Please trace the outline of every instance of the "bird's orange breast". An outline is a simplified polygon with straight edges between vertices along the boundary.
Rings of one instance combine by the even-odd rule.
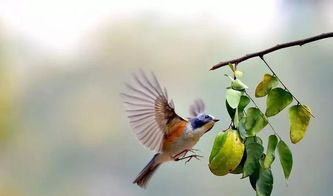
[[[163,150],[165,150],[167,149],[169,144],[171,143],[183,134],[185,130],[186,126],[186,121],[181,121],[183,122],[178,123],[170,129],[170,132],[164,136],[163,146]]]

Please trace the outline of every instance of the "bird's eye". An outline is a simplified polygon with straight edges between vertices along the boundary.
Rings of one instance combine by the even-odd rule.
[[[205,117],[203,118],[208,119],[209,117],[209,115],[205,115]]]

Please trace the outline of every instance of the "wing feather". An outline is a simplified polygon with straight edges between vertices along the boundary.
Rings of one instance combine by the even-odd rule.
[[[195,103],[190,106],[190,114],[193,118],[194,117],[201,113],[204,113],[205,109],[205,105],[203,101],[200,99],[198,99],[193,102]]]
[[[130,89],[144,96],[145,97],[151,99],[149,100],[154,100],[154,97],[151,95],[142,90],[140,90],[127,83],[124,84]]]
[[[139,74],[133,74],[134,83],[127,83],[125,84],[128,90],[126,93],[121,93],[131,127],[138,140],[145,146],[151,150],[156,151],[160,151],[162,145],[163,137],[168,134],[177,123],[184,120],[175,113],[173,101],[172,100],[168,101],[167,89],[162,88],[155,75],[152,72],[149,78],[141,69]]]

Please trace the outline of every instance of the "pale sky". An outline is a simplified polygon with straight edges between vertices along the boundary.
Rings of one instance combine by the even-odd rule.
[[[123,17],[134,17],[141,14],[149,13],[153,13],[167,20],[175,21],[184,20],[194,21],[207,18],[218,25],[228,25],[237,33],[250,35],[248,34],[264,35],[269,31],[271,27],[279,22],[278,13],[279,9],[278,0],[253,0],[249,1],[239,0],[218,0],[206,1],[182,0],[184,1],[174,0],[163,1],[155,0],[122,0],[120,1],[110,0],[12,0],[0,0],[0,22],[11,32],[51,50],[60,51],[65,51],[77,46],[82,36],[107,20]]]

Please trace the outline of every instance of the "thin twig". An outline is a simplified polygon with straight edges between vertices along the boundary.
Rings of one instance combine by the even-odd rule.
[[[263,56],[260,56],[260,57],[262,60],[270,70],[273,74],[279,81],[285,89],[286,90],[288,91],[297,102],[297,104],[302,106],[302,108],[303,108],[314,118],[316,117],[305,107],[301,104],[301,103],[291,92],[281,80],[273,70],[266,61]]]
[[[213,66],[210,70],[214,70],[227,65],[230,64],[234,64],[237,66],[238,64],[251,58],[264,56],[265,55],[274,51],[289,47],[296,46],[301,46],[305,44],[323,39],[333,37],[333,32],[327,32],[329,33],[325,33],[315,36],[300,40],[290,42],[279,44],[275,46],[258,52],[247,54],[245,56],[231,60],[221,62]]]
[[[265,57],[261,56],[260,57],[262,60],[270,70],[273,74],[279,81],[282,85],[292,96],[297,102],[299,105],[300,103],[300,102],[291,92],[286,86],[280,79],[270,66],[268,64],[264,58]]]
[[[232,119],[229,125],[229,129],[233,127],[233,121]]]
[[[259,107],[249,94],[245,91],[245,93],[250,99],[257,109],[259,109],[260,112],[263,118],[264,117],[267,121],[267,122],[272,130],[273,130],[274,134],[281,140],[282,140],[281,138],[274,128],[271,124],[268,119],[263,113]]]

